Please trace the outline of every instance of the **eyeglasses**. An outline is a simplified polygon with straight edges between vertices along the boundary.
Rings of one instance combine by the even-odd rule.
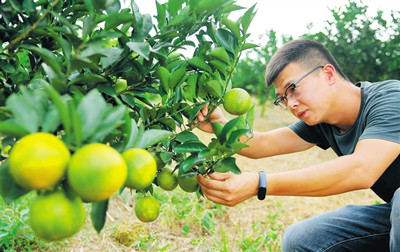
[[[292,98],[296,99],[300,94],[297,83],[298,83],[310,74],[319,68],[324,67],[323,65],[319,65],[308,72],[294,82],[289,85],[286,89],[283,96],[278,97],[274,102],[273,101],[274,105],[282,107],[287,107],[289,97],[291,100]]]

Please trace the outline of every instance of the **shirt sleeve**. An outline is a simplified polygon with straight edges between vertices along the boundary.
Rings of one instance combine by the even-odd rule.
[[[316,144],[319,147],[325,150],[329,148],[330,146],[326,139],[322,134],[321,125],[314,126],[310,126],[308,125],[304,122],[300,120],[296,122],[289,126],[289,128],[293,131],[300,137],[304,140],[310,143]]]
[[[379,90],[367,98],[366,105],[364,113],[366,114],[365,129],[358,140],[376,138],[400,143],[400,108],[399,104],[400,98],[400,82],[387,83],[388,86]]]

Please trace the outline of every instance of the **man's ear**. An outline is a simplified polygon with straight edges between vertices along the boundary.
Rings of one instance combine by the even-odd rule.
[[[331,85],[335,84],[336,82],[337,75],[336,70],[333,65],[329,64],[326,64],[323,68],[323,72],[326,78],[326,79],[329,83]]]

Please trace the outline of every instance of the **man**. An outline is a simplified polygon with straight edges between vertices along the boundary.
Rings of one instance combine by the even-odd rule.
[[[249,146],[238,154],[252,158],[261,158],[307,150],[316,145],[324,149],[332,148],[339,157],[332,160],[297,170],[266,175],[266,195],[317,196],[327,196],[361,189],[370,188],[387,203],[367,206],[349,206],[308,219],[292,225],[287,229],[283,237],[282,246],[284,251],[393,251],[400,252],[400,182],[400,81],[391,80],[378,83],[361,82],[354,85],[349,81],[332,55],[324,46],[312,40],[300,39],[286,43],[271,59],[266,70],[266,82],[268,86],[274,85],[277,97],[274,103],[287,108],[299,121],[290,126],[262,133],[256,132],[253,138],[248,142]],[[264,173],[244,173],[237,175],[230,173],[211,173],[208,178],[198,175],[198,181],[205,196],[216,203],[232,206],[256,195],[262,199],[264,178]],[[213,132],[209,122],[224,122],[228,121],[218,109],[205,121],[208,111],[205,106],[198,115],[198,120],[203,123],[198,128],[208,132]]]

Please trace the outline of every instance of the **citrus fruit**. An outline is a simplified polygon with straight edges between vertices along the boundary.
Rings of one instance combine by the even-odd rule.
[[[122,92],[122,91],[126,90],[127,86],[127,81],[124,79],[118,79],[115,84],[114,87],[115,92],[118,93]]]
[[[157,183],[159,186],[161,188],[166,191],[171,191],[177,187],[178,185],[178,177],[176,173],[173,173],[173,171],[171,168],[165,167],[157,174]]]
[[[163,170],[161,169],[165,167],[165,163],[164,162],[158,154],[154,153],[152,153],[152,155],[156,162],[157,166],[157,170]]]
[[[85,219],[85,214],[82,202],[82,200],[77,196],[69,198],[62,192],[55,192],[50,194],[38,196],[31,204],[29,214],[29,223],[31,227],[39,237],[50,241],[63,239],[71,236],[79,231],[83,224]]]
[[[135,207],[135,213],[138,219],[143,222],[151,222],[157,219],[159,215],[160,211],[160,207],[158,201],[154,198],[150,196],[146,196],[146,197],[141,198],[136,202]]]
[[[84,146],[72,155],[67,172],[69,183],[76,193],[86,202],[95,202],[105,200],[111,196],[124,185],[127,175],[127,166],[120,153],[111,147],[107,145],[99,143],[93,143]]]
[[[225,93],[223,105],[225,110],[229,113],[233,115],[240,115],[244,114],[250,109],[251,105],[251,98],[247,91],[243,89],[239,88],[233,88]]]
[[[146,150],[138,148],[133,148],[124,152],[122,155],[127,165],[128,169],[128,175],[125,183],[128,188],[135,189],[144,189],[151,185],[156,176],[157,169],[157,165],[155,160],[151,154],[151,153]]]
[[[196,179],[196,174],[193,174],[193,176],[186,176],[188,175],[178,177],[178,184],[183,191],[188,192],[195,192],[198,188],[198,183]]]
[[[49,189],[59,182],[64,175],[70,158],[70,152],[64,143],[54,135],[47,133],[38,132],[22,137],[11,150],[9,157],[9,170],[11,175],[17,184],[27,189],[33,189],[37,190],[42,189]]]

